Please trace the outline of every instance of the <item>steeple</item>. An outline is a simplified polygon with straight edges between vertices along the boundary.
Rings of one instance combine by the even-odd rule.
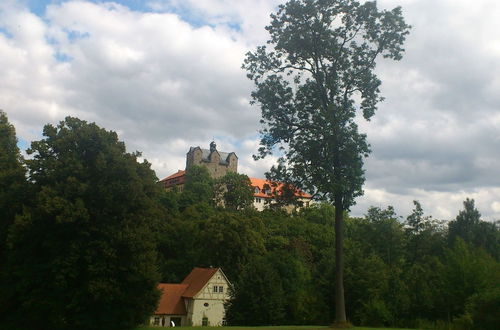
[[[216,145],[215,141],[212,141],[210,144],[210,153],[214,152],[215,150],[216,152]]]

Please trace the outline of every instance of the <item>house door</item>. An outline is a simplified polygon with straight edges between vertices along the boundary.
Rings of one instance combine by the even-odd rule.
[[[181,318],[179,317],[172,317],[170,318],[171,324],[170,324],[171,326],[173,321],[173,324],[177,327],[181,326]]]

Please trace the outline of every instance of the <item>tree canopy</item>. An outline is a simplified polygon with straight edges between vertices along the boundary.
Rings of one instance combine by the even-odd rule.
[[[278,147],[280,151],[279,166],[271,168],[270,176],[280,181],[291,182],[298,187],[303,187],[322,196],[333,203],[336,208],[336,254],[337,273],[336,320],[340,323],[346,322],[343,297],[342,276],[342,234],[343,212],[353,204],[356,197],[361,195],[364,181],[363,159],[371,151],[364,134],[359,133],[355,119],[359,110],[367,121],[374,115],[378,102],[382,100],[379,88],[381,82],[374,72],[377,56],[397,60],[401,59],[403,51],[402,45],[410,28],[404,21],[400,7],[379,11],[374,0],[362,3],[354,0],[290,0],[271,15],[271,23],[266,28],[270,35],[267,45],[258,47],[256,51],[248,53],[243,65],[256,88],[252,93],[253,103],[259,104],[262,114],[261,145],[257,158],[269,155]]]
[[[215,186],[215,196],[218,203],[224,205],[224,207],[235,210],[248,208],[252,207],[254,198],[253,195],[254,191],[250,180],[247,175],[233,172],[228,172],[227,174],[216,181]]]
[[[25,175],[25,171],[19,149],[17,146],[17,140],[14,126],[9,123],[6,113],[0,110],[0,269],[4,261],[4,253],[6,246],[6,241],[8,229],[14,221],[15,214],[21,211],[21,203],[26,196],[27,183]]]
[[[1,304],[2,308],[0,320],[11,329],[23,328],[66,329],[126,329],[133,328],[144,321],[154,311],[159,294],[155,286],[159,277],[156,266],[156,252],[153,232],[154,224],[162,215],[157,203],[158,191],[155,175],[148,162],[137,162],[138,154],[127,153],[123,142],[118,141],[116,133],[104,130],[93,123],[88,123],[76,118],[68,117],[56,126],[46,125],[43,131],[45,138],[32,144],[28,152],[33,157],[26,161],[29,172],[29,179],[34,189],[34,202],[14,222],[9,238],[7,281],[2,285]]]

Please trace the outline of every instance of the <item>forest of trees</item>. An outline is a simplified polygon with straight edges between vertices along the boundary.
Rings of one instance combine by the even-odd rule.
[[[116,134],[75,118],[68,117],[57,126],[46,125],[43,139],[32,143],[27,160],[23,159],[17,146],[14,127],[8,122],[6,113],[0,112],[0,328],[17,329],[132,329],[154,312],[159,293],[155,289],[158,282],[178,282],[194,267],[222,267],[233,285],[232,298],[227,307],[227,322],[236,325],[330,324],[334,317],[334,207],[324,202],[296,213],[288,214],[278,209],[256,212],[250,205],[251,192],[244,175],[235,175],[214,182],[203,167],[195,167],[188,173],[183,192],[163,191],[148,162],[138,162],[138,154],[126,153],[124,143],[117,140]],[[356,218],[345,214],[345,298],[348,320],[355,325],[386,326],[403,326],[419,328],[494,329],[500,321],[500,233],[498,222],[484,222],[472,199],[467,199],[454,220],[447,222],[432,219],[415,200],[412,213],[404,217],[397,215],[391,206],[370,208],[364,217]],[[230,193],[219,194],[221,183],[234,187]],[[213,195],[221,197],[229,207],[223,209]]]

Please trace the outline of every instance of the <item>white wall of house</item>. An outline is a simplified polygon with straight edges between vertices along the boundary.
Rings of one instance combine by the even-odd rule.
[[[269,208],[270,204],[274,204],[273,199],[269,198],[258,197],[254,197],[253,205],[255,209],[259,211],[263,211],[264,209]],[[308,198],[298,198],[298,202],[302,202],[302,207],[300,207],[293,205],[287,205],[283,207],[287,212],[292,212],[293,210],[300,209],[303,207],[309,207],[314,202],[312,199]]]
[[[187,324],[187,320],[185,315],[154,315],[150,317],[150,325],[152,326],[165,327],[170,327],[171,325],[170,321],[173,319],[176,320],[180,319],[181,320],[181,324],[176,324],[176,326],[186,326]]]
[[[229,288],[229,284],[223,273],[219,269],[212,277],[207,283],[207,284],[193,299],[188,302],[188,306],[193,308],[187,309],[192,313],[187,314],[191,325],[196,326],[204,325],[203,319],[206,318],[207,324],[205,325],[214,326],[222,326],[225,319],[225,313],[224,304],[229,298],[228,290]]]

